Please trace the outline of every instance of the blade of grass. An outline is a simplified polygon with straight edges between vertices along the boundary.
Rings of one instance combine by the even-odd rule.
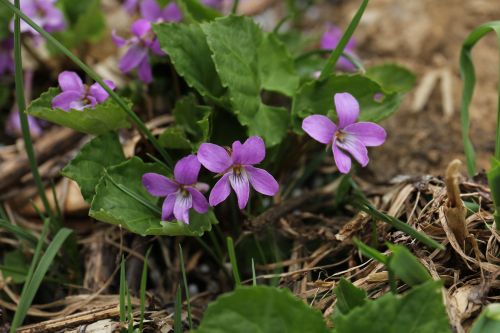
[[[475,72],[471,51],[477,42],[490,32],[495,32],[500,48],[500,21],[495,21],[489,22],[479,26],[470,33],[465,40],[462,46],[460,57],[460,70],[464,83],[462,91],[461,110],[461,116],[462,136],[467,163],[467,167],[469,176],[473,176],[475,172],[475,154],[473,145],[470,136],[470,122],[469,109],[471,102],[476,81]],[[498,86],[498,107],[495,154],[496,159],[500,159],[500,80]],[[500,76],[500,67],[499,69],[499,78]]]
[[[126,295],[127,285],[125,271],[125,260],[123,255],[121,260],[120,267],[120,276],[119,295],[120,317],[120,322],[122,326],[126,321]]]
[[[183,332],[182,317],[182,302],[181,285],[179,284],[176,292],[174,320],[174,333],[181,333]]]
[[[332,52],[320,75],[320,80],[325,79],[332,72],[335,67],[338,60],[342,54],[347,44],[351,38],[360,21],[363,14],[368,4],[369,0],[364,0],[348,26],[335,49]]]
[[[385,265],[387,265],[388,261],[388,257],[384,255],[384,254],[373,248],[365,244],[358,239],[357,238],[353,238],[353,242],[357,247],[360,252],[365,256],[369,258],[373,259]]]
[[[22,292],[17,309],[12,322],[10,332],[14,333],[18,327],[22,324],[29,308],[30,307],[38,289],[54,259],[65,241],[72,232],[71,230],[65,228],[61,228],[56,235],[41,258],[32,275],[27,280]],[[43,238],[41,238],[39,244],[43,243]],[[41,251],[41,247],[37,246],[37,250]]]
[[[20,21],[19,15],[14,15],[14,47],[15,69],[15,83],[16,101],[18,108],[23,139],[31,170],[39,195],[46,212],[50,217],[54,217],[47,197],[45,191],[41,177],[39,173],[32,141],[29,126],[27,115],[25,112],[26,108],[26,102],[24,94],[24,90],[21,48]],[[19,0],[15,0],[15,5],[8,4],[18,10],[20,4]],[[57,226],[53,225],[53,231],[57,231]],[[51,222],[56,223],[55,219]]]
[[[97,73],[85,64],[76,56],[56,39],[33,21],[7,0],[0,0],[1,4],[2,3],[51,43],[57,49],[68,57],[90,77],[100,85],[109,95],[127,114],[138,128],[148,139],[166,162],[171,170],[173,165],[173,160],[163,147],[159,143],[151,132],[142,121],[119,95],[108,87],[104,82],[103,79],[98,76]]]
[[[37,243],[37,238],[32,234],[28,231],[18,226],[12,224],[5,220],[1,219],[0,220],[0,228],[2,228],[12,233],[18,237],[20,239],[26,240],[35,246]]]
[[[180,263],[183,281],[187,306],[188,316],[188,320],[190,329],[194,328],[193,327],[191,312],[190,297],[189,290],[185,268],[185,264],[183,256],[183,252],[181,244],[179,242],[179,249]]]
[[[252,282],[253,286],[257,286],[257,284],[255,268],[254,258],[252,257],[251,261],[252,269]]]
[[[139,332],[143,332],[143,327],[145,308],[145,300],[147,283],[148,267],[148,259],[152,248],[151,247],[146,251],[143,267],[140,283],[140,317]]]
[[[232,269],[233,276],[235,284],[236,288],[237,287],[241,286],[241,281],[237,264],[237,261],[235,253],[233,240],[231,237],[227,237],[227,248],[230,261]]]

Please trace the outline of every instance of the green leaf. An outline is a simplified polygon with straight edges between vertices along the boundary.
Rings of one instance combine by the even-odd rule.
[[[397,92],[398,93],[404,93],[408,92],[412,89],[415,84],[416,80],[416,76],[410,71],[404,67],[394,64],[388,63],[368,68],[365,75],[369,78],[378,83],[382,87],[384,92],[389,93]]]
[[[177,124],[182,127],[190,139],[194,142],[199,143],[208,141],[210,133],[210,117],[212,113],[212,108],[204,105],[198,105],[196,98],[192,95],[188,95],[178,100],[173,111],[173,115]]]
[[[473,144],[470,138],[470,123],[469,108],[472,100],[476,79],[474,66],[471,52],[477,42],[490,32],[495,32],[499,46],[499,55],[500,53],[500,21],[493,21],[481,25],[474,29],[466,38],[462,46],[460,57],[460,70],[464,83],[462,92],[461,107],[461,119],[462,135],[467,164],[468,174],[472,177],[475,172],[475,153]],[[496,134],[495,157],[500,160],[500,122],[498,120]],[[498,93],[499,99],[497,107],[497,118],[500,119],[500,83],[498,86]]]
[[[357,99],[360,104],[360,114],[359,121],[365,121],[378,122],[388,117],[394,113],[400,105],[401,99],[401,95],[396,93],[386,94],[381,102],[375,101],[374,95],[383,91],[382,87],[374,81],[366,77],[359,75],[343,75],[335,76],[333,75],[322,81],[317,80],[310,81],[302,85],[293,100],[292,113],[294,117],[294,129],[302,134],[301,125],[301,120],[306,117],[313,114],[335,115],[333,98],[335,93],[347,92],[353,95]]]
[[[355,308],[346,315],[336,316],[335,321],[335,333],[357,333],[361,332],[380,333],[451,333],[446,312],[442,299],[441,287],[442,283],[439,281],[431,281],[414,288],[403,296],[399,296],[389,293],[373,301],[368,301],[363,305]]]
[[[268,106],[262,103],[260,95],[263,89],[279,91],[288,94],[292,94],[296,87],[297,79],[293,72],[293,64],[285,48],[276,38],[271,35],[266,36],[253,20],[247,17],[229,16],[210,23],[203,24],[202,29],[206,35],[208,44],[213,54],[213,58],[217,72],[223,85],[227,87],[233,111],[241,124],[247,126],[249,134],[262,136],[267,146],[272,146],[280,142],[285,135],[288,127],[288,113],[285,109]],[[268,52],[277,52],[277,55],[268,54]],[[283,80],[292,81],[284,84]]]
[[[216,18],[222,16],[219,12],[210,7],[202,5],[198,0],[182,0],[177,2],[181,9],[185,17],[186,17],[197,22],[208,21],[214,20]]]
[[[470,333],[495,333],[500,332],[500,304],[495,302],[494,304],[490,304],[482,311],[481,315],[477,318],[472,327]]]
[[[311,308],[297,298],[287,289],[281,289],[265,286],[257,286],[255,287],[239,287],[233,292],[221,296],[214,302],[209,304],[199,328],[194,332],[201,333],[222,333],[226,332],[255,333],[274,333],[278,332],[299,333],[309,332],[314,333],[326,333],[328,330],[320,312]]]
[[[353,243],[357,246],[359,251],[365,256],[367,257],[375,260],[386,265],[388,262],[388,257],[384,255],[384,254],[373,248],[365,244],[356,238],[353,238]]]
[[[74,110],[64,111],[60,109],[53,109],[51,105],[52,99],[61,91],[57,88],[50,88],[47,92],[43,93],[39,98],[34,101],[28,106],[27,113],[35,117],[49,121],[59,125],[71,128],[81,132],[97,135],[101,134],[121,128],[128,128],[130,125],[127,119],[127,114],[109,97],[104,103],[96,105],[94,108],[86,108],[82,111]]]
[[[259,68],[259,72],[262,82],[262,88],[267,90],[281,93],[287,96],[293,96],[299,85],[299,76],[297,75],[292,57],[285,46],[277,37],[274,33],[266,33],[258,50]]]
[[[78,154],[75,157],[61,172],[64,176],[76,181],[80,188],[83,198],[90,203],[95,194],[95,189],[106,168],[120,163],[126,160],[118,136],[115,132],[108,132],[93,139],[82,147]]]
[[[158,140],[161,146],[170,149],[191,149],[192,145],[188,138],[187,138],[183,128],[173,126],[175,127],[169,127],[165,129],[163,133],[159,136]]]
[[[162,23],[153,26],[153,30],[157,34],[162,50],[168,54],[178,74],[182,76],[186,81],[188,85],[197,90],[202,96],[207,97],[212,100],[217,100],[224,94],[224,90],[217,74],[205,36],[199,25],[195,24],[188,25],[184,24]]]
[[[367,295],[365,290],[356,287],[351,283],[342,277],[334,291],[337,297],[337,308],[341,313],[345,315],[357,307],[362,306],[366,303]]]
[[[416,286],[433,279],[427,270],[409,250],[403,246],[390,244],[387,244],[392,253],[387,264],[389,270],[393,271],[397,277],[398,277],[407,284],[411,286]]]
[[[25,282],[26,278],[26,274],[29,269],[29,264],[26,260],[26,258],[22,251],[18,249],[4,253],[3,260],[3,266],[7,269],[2,269],[2,272],[4,279],[9,277],[13,280],[11,281],[16,284]]]
[[[145,163],[137,157],[133,158],[116,166],[110,167],[98,183],[89,214],[93,218],[105,222],[122,226],[131,231],[141,235],[202,236],[205,231],[210,231],[212,224],[219,223],[211,210],[205,214],[199,214],[190,210],[190,225],[176,221],[162,222],[160,218],[161,214],[161,205],[163,201],[150,195],[141,183],[143,174],[150,172],[165,174],[163,167],[157,164],[151,164]]]

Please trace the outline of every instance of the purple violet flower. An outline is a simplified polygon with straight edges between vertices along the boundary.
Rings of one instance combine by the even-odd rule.
[[[66,25],[65,26],[64,16],[60,9],[58,9],[55,5],[56,0],[24,0],[20,2],[20,8],[22,12],[33,20],[37,24],[48,32],[54,32],[64,30]],[[30,33],[37,36],[40,35],[34,29],[21,19],[20,28],[21,33]],[[12,19],[9,30],[14,31],[14,22]]]
[[[201,2],[206,6],[219,10],[221,10],[223,6],[224,2],[224,0],[202,0]]]
[[[97,83],[95,83],[89,87],[84,85],[80,77],[75,72],[65,71],[59,74],[58,79],[59,85],[62,91],[62,92],[53,98],[52,103],[52,107],[61,109],[68,112],[71,109],[82,110],[88,107],[93,107],[107,100],[109,96],[107,92]],[[115,84],[109,80],[104,80],[108,87],[113,90],[115,89]]]
[[[166,55],[161,49],[158,41],[151,27],[151,22],[146,19],[140,19],[132,24],[131,29],[134,36],[127,41],[113,32],[113,40],[118,47],[129,45],[130,47],[121,59],[119,63],[119,68],[123,73],[127,73],[137,68],[138,75],[141,80],[147,84],[148,84],[153,80],[151,66],[149,62],[149,53],[150,49],[155,55]]]
[[[138,9],[139,5],[139,0],[125,0],[123,4],[124,9],[130,14],[132,14]]]
[[[241,210],[246,207],[249,198],[250,184],[259,193],[270,196],[274,196],[279,191],[279,186],[276,180],[267,171],[252,166],[263,161],[265,157],[265,147],[264,142],[259,136],[252,136],[246,140],[242,145],[240,141],[235,141],[232,145],[232,149],[226,148],[210,143],[204,143],[200,145],[198,152],[198,159],[203,166],[209,170],[222,176],[222,178],[216,183],[211,192],[209,198],[210,205],[214,206],[225,200],[229,195],[232,187],[236,194],[238,199],[238,205]]]
[[[14,62],[12,53],[13,49],[13,39],[12,37],[8,37],[0,41],[0,76],[4,75],[5,73],[9,72],[13,73],[14,71]]]
[[[6,133],[10,136],[15,138],[18,137],[22,137],[22,132],[18,109],[17,106],[12,109],[6,121],[5,128]],[[43,131],[42,128],[38,122],[37,119],[29,115],[28,116],[28,123],[30,131],[31,137],[34,139],[40,137]]]
[[[342,30],[335,25],[329,24],[327,30],[323,35],[321,39],[321,49],[331,50],[335,49],[339,42],[342,36]],[[348,71],[356,71],[356,67],[345,57],[341,56],[337,63],[337,68],[341,70]],[[350,55],[355,56],[354,50],[356,46],[356,42],[354,38],[351,38],[344,49],[344,52]]]
[[[176,164],[174,170],[174,179],[169,179],[159,174],[153,173],[147,173],[142,176],[142,183],[150,194],[157,197],[166,197],[162,206],[162,221],[169,221],[175,218],[179,221],[189,224],[189,211],[192,207],[197,213],[206,213],[208,210],[208,202],[200,190],[208,190],[208,186],[202,183],[198,183],[197,180],[201,165],[196,156],[192,154],[180,159]]]
[[[350,93],[338,93],[333,96],[339,123],[337,127],[329,118],[323,115],[312,115],[305,118],[302,124],[302,129],[315,140],[327,145],[332,145],[333,154],[335,162],[340,172],[345,174],[348,173],[351,167],[351,157],[346,152],[356,159],[363,167],[367,165],[369,161],[368,152],[366,147],[379,146],[383,144],[386,138],[386,131],[380,126],[371,122],[355,122],[358,118],[360,110],[357,100]]]
[[[182,13],[176,3],[172,1],[162,9],[156,0],[143,0],[140,6],[141,15],[146,19],[152,23],[167,22],[178,22],[182,20]]]

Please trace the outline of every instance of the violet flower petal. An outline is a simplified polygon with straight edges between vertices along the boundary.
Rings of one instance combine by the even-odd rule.
[[[69,71],[64,71],[59,74],[58,79],[59,85],[62,91],[64,92],[69,91],[73,91],[78,92],[82,95],[82,97],[85,92],[85,91],[82,80],[81,79],[75,72]]]
[[[171,2],[162,10],[161,19],[168,22],[180,22],[182,19],[182,13],[181,11],[175,2]]]
[[[76,107],[73,106],[79,106],[79,105],[83,106],[83,102],[81,101],[82,95],[80,92],[74,91],[66,91],[59,94],[53,98],[52,103],[52,107],[61,109],[65,111],[69,111],[71,109]]]
[[[251,164],[257,164],[263,161],[265,157],[265,146],[264,142],[261,137],[255,136],[250,136],[242,145],[239,141],[235,141],[232,146],[232,154],[231,156],[235,164],[240,164],[244,165]]]
[[[46,31],[49,32],[54,32],[64,30],[66,26],[63,13],[57,8],[53,7],[51,7],[46,9],[45,16],[45,21],[43,25]]]
[[[210,188],[211,187],[207,184],[202,182],[197,182],[194,186],[194,188],[203,193],[207,193]]]
[[[151,83],[153,79],[151,66],[149,62],[148,56],[146,56],[139,65],[138,71],[138,75],[141,80],[145,83],[147,84]]]
[[[147,55],[148,51],[147,49],[140,45],[132,45],[121,59],[119,63],[119,68],[122,72],[127,73],[134,69],[134,68],[138,67],[145,58],[147,59]]]
[[[142,37],[146,34],[151,31],[151,24],[148,20],[144,19],[140,19],[136,21],[131,25],[131,31],[134,35],[138,37]]]
[[[162,206],[162,215],[161,217],[162,221],[167,221],[172,220],[174,216],[173,215],[174,206],[176,201],[177,194],[175,193],[170,193],[165,199]]]
[[[253,188],[258,192],[265,195],[272,196],[276,195],[279,189],[279,186],[277,182],[274,177],[265,170],[264,169],[256,168],[252,166],[244,166],[246,171],[250,182]]]
[[[334,95],[334,101],[338,118],[339,123],[338,128],[342,129],[349,125],[354,123],[357,119],[360,111],[359,104],[355,98],[351,94],[347,93],[338,93]]]
[[[161,48],[160,44],[157,38],[149,45],[149,49],[155,54],[161,56],[165,55],[165,52],[162,51]]]
[[[324,144],[329,144],[333,141],[334,135],[337,129],[336,125],[327,117],[322,115],[312,115],[305,118],[302,123],[302,129],[310,136],[317,141]]]
[[[246,172],[241,172],[239,175],[232,173],[229,174],[229,181],[236,194],[238,202],[239,209],[244,209],[248,202],[250,190],[250,186],[248,178]]]
[[[131,14],[137,9],[139,0],[126,0],[123,5],[124,9],[130,14]]]
[[[112,40],[115,44],[116,46],[121,47],[125,46],[127,44],[127,40],[124,38],[118,35],[115,29],[113,30],[112,31]]]
[[[347,126],[343,131],[346,135],[352,135],[362,142],[362,144],[369,147],[382,145],[385,142],[387,134],[384,128],[377,124],[370,122],[359,122]]]
[[[229,179],[228,181],[229,174],[226,174],[222,176],[222,177],[215,185],[212,190],[209,196],[209,202],[211,206],[215,206],[217,205],[226,199],[230,194],[231,188],[230,189]]]
[[[207,169],[212,172],[217,173],[222,173],[226,171],[233,163],[228,153],[224,148],[214,144],[208,143],[204,143],[200,145],[197,156],[200,163]]]
[[[369,161],[368,152],[366,148],[360,140],[355,136],[351,135],[347,135],[343,137],[343,141],[337,140],[336,143],[337,146],[350,153],[363,167],[367,165]]]
[[[94,97],[97,102],[100,103],[104,102],[109,96],[109,94],[103,89],[99,83],[94,83],[94,84],[90,86],[88,96],[89,98],[90,96]],[[113,91],[116,87],[113,81],[108,80],[104,80],[105,84]]]
[[[196,184],[201,165],[197,158],[195,154],[191,154],[179,160],[176,164],[174,169],[174,173],[175,179],[179,184],[187,185]]]
[[[147,173],[142,176],[142,182],[144,186],[149,193],[154,196],[161,197],[166,196],[177,191],[179,187],[177,183],[169,179],[162,175],[155,173]]]
[[[348,155],[344,153],[341,149],[337,147],[336,143],[334,140],[333,147],[333,155],[335,163],[337,167],[341,173],[345,174],[349,173],[352,164],[351,159]]]
[[[192,198],[193,207],[195,211],[202,214],[207,212],[209,207],[208,201],[207,200],[203,194],[195,188],[191,187],[187,187],[186,190],[191,194]]]
[[[177,193],[174,206],[174,215],[177,220],[186,223],[184,224],[189,224],[189,210],[192,206],[192,196],[190,195],[185,196],[181,193]]]
[[[160,6],[156,0],[143,0],[141,4],[140,5],[140,10],[142,17],[151,22],[156,22],[160,17],[162,13],[162,10]]]

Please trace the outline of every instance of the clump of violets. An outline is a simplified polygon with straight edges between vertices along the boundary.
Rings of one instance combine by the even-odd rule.
[[[127,40],[113,33],[113,40],[118,47],[129,46],[129,48],[119,62],[119,69],[124,73],[128,73],[137,68],[138,77],[145,83],[148,84],[152,82],[152,71],[149,58],[150,50],[153,54],[160,55],[166,55],[160,48],[160,46],[155,34],[152,30],[151,22],[146,19],[139,19],[131,25],[131,30],[133,37]]]
[[[13,51],[13,39],[12,37],[8,37],[0,41],[0,77],[8,72],[13,73],[14,71],[14,62],[12,53]]]
[[[189,224],[189,211],[192,207],[197,213],[206,213],[208,210],[208,203],[201,190],[206,191],[209,187],[205,184],[197,182],[199,172],[201,167],[200,163],[195,155],[188,155],[177,162],[174,169],[174,179],[170,179],[162,175],[154,173],[147,173],[142,176],[142,183],[150,194],[157,197],[165,197],[162,207],[162,221],[169,221],[175,219],[184,223]]]
[[[226,148],[210,143],[203,143],[200,147],[197,154],[199,162],[207,169],[217,174],[222,177],[215,185],[212,190],[209,197],[209,202],[211,206],[215,206],[225,200],[230,195],[231,187],[235,191],[238,201],[238,205],[240,209],[244,209],[248,203],[250,190],[250,186],[254,188],[259,193],[270,196],[274,196],[279,190],[279,186],[276,180],[267,171],[252,166],[263,161],[265,157],[265,146],[263,140],[257,136],[252,136],[246,140],[243,144],[239,141],[235,141],[230,148]]]
[[[61,109],[68,112],[71,109],[82,110],[89,107],[94,107],[98,104],[102,103],[108,99],[109,95],[97,82],[90,86],[84,85],[80,77],[75,72],[65,71],[59,74],[58,79],[59,85],[62,91],[62,92],[53,98],[52,103],[52,107]],[[113,90],[115,89],[115,84],[109,80],[103,80],[109,88]]]
[[[12,137],[17,138],[22,136],[22,130],[20,121],[19,112],[17,107],[13,108],[8,117],[5,124],[5,131],[8,135]],[[31,137],[35,139],[41,136],[43,132],[43,130],[37,119],[29,115],[27,117]]]
[[[22,12],[33,20],[37,24],[49,33],[64,30],[66,25],[65,26],[64,16],[60,9],[55,6],[56,0],[24,0],[20,2],[20,8]],[[31,26],[22,20],[21,19],[20,28],[21,33],[29,33],[35,36],[40,35]],[[14,23],[12,19],[10,27],[12,32],[14,29]]]
[[[321,48],[327,50],[332,50],[336,48],[342,36],[342,30],[335,25],[329,24],[321,39]],[[337,63],[337,68],[344,71],[355,71],[356,67],[344,56],[341,56]],[[346,53],[356,58],[354,50],[356,46],[356,42],[354,38],[351,38],[344,49],[344,53]]]
[[[338,119],[338,124],[336,124],[326,116],[322,115],[312,115],[305,118],[302,124],[302,129],[315,140],[332,147],[334,160],[340,172],[345,174],[349,172],[351,168],[351,156],[364,167],[368,164],[369,160],[367,148],[365,147],[379,146],[384,143],[387,135],[385,130],[380,126],[371,122],[357,122],[360,110],[359,104],[355,98],[349,93],[338,93],[334,95],[334,101]]]

